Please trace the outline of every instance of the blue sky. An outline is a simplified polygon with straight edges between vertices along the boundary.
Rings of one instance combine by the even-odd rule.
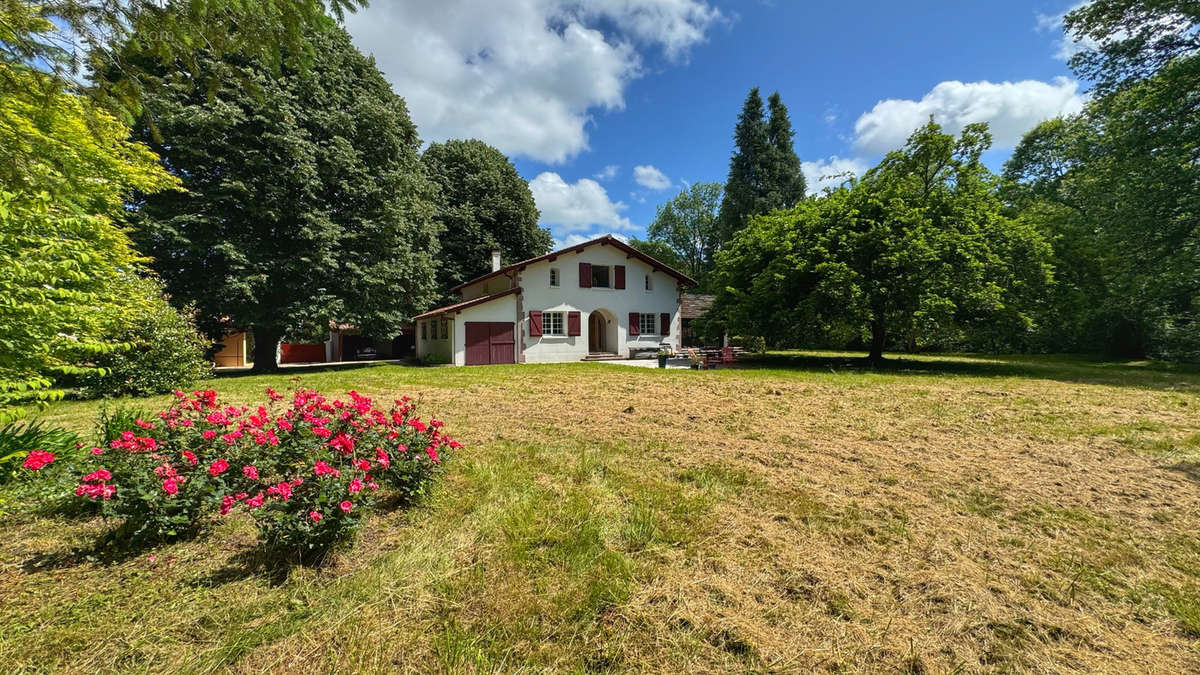
[[[725,180],[737,113],[750,86],[781,93],[796,131],[795,146],[815,190],[821,175],[868,168],[930,114],[953,131],[974,120],[991,122],[997,143],[988,160],[997,169],[1021,133],[1042,119],[1080,108],[1087,85],[1076,81],[1064,61],[1077,46],[1063,40],[1060,18],[1072,2],[867,2],[863,3],[713,2],[698,0],[517,0],[374,1],[372,6],[347,20],[358,47],[374,55],[398,94],[405,98],[425,140],[477,137],[506,151],[533,189],[543,220],[560,244],[608,233],[641,237],[658,206],[689,182]]]

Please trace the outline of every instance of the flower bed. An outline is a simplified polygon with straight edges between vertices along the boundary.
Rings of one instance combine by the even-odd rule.
[[[93,448],[75,493],[78,498],[99,502],[103,515],[124,519],[124,532],[133,539],[158,540],[190,532],[211,515],[224,516],[238,508],[251,512],[265,546],[298,552],[326,550],[357,530],[364,514],[377,504],[381,487],[408,501],[422,494],[438,473],[447,451],[463,447],[444,433],[440,420],[420,421],[410,398],[400,398],[387,411],[375,407],[371,399],[350,391],[347,399],[329,399],[315,390],[296,390],[289,398],[267,388],[268,401],[256,407],[221,405],[215,391],[177,392],[174,404],[152,421],[137,419],[133,429],[123,430],[104,447]],[[54,459],[40,455],[26,462],[26,467],[37,471]]]

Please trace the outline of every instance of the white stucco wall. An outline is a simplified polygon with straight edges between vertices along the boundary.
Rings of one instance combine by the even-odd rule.
[[[594,310],[607,310],[615,322],[616,349],[609,345],[609,351],[628,356],[630,346],[657,347],[664,337],[657,332],[651,335],[628,336],[629,312],[652,313],[657,322],[660,313],[671,313],[670,340],[677,350],[680,344],[679,289],[677,279],[663,272],[653,272],[651,266],[612,246],[592,245],[578,253],[566,252],[552,261],[544,261],[531,265],[520,273],[519,284],[522,289],[522,333],[525,337],[525,361],[529,363],[575,361],[587,356],[589,344],[589,316]],[[529,323],[528,314],[529,310],[552,311],[581,311],[581,335],[576,337],[543,336],[539,338],[529,337]],[[622,290],[607,288],[579,288],[579,262],[610,266],[621,265],[626,266],[626,288]],[[558,288],[550,287],[550,271],[551,267],[559,269],[561,282]],[[644,290],[644,276],[651,274],[652,290]],[[609,335],[615,331],[610,326]]]

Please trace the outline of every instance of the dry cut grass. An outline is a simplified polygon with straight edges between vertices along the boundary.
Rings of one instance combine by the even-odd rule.
[[[360,670],[519,670],[1037,672],[1193,672],[1200,668],[1200,375],[1139,365],[1053,359],[912,358],[875,373],[840,355],[791,353],[743,369],[706,372],[646,370],[595,364],[464,369],[367,368],[305,375],[307,386],[416,395],[468,444],[437,494],[421,508],[378,516],[354,548],[317,569],[267,567],[254,555],[252,527],[241,519],[218,523],[202,537],[121,559],[88,554],[104,523],[17,513],[0,526],[0,671],[23,670]],[[285,377],[218,380],[214,385],[244,400]],[[70,403],[49,410],[49,418],[80,427],[95,414],[95,404]]]

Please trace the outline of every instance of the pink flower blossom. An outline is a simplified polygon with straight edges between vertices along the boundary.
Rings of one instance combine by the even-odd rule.
[[[164,480],[162,484],[162,488],[165,493],[172,496],[178,494],[179,490],[177,478],[172,477]]]
[[[363,459],[357,459],[352,463],[356,468],[364,472],[370,470],[370,464],[367,460]]]
[[[103,454],[103,449],[99,447],[93,447],[91,450],[91,454],[98,456]]]
[[[319,460],[314,463],[314,474],[318,476],[327,475],[339,476],[341,471],[322,461]]]
[[[349,484],[348,489],[348,493],[355,494],[361,491],[363,487],[363,484],[361,480],[355,477]]]
[[[320,512],[313,510],[315,511],[310,511],[309,516],[313,523],[319,523],[323,516]]]
[[[217,435],[217,431],[209,429],[211,430],[206,430],[202,432],[202,437],[207,440],[213,440]]]
[[[248,465],[243,467],[242,471],[245,476],[253,480],[257,480],[259,476],[258,472],[256,467],[252,465]]]
[[[341,454],[345,455],[349,455],[354,452],[355,444],[354,439],[343,432],[339,432],[328,445],[336,450]]]
[[[218,476],[227,470],[230,464],[224,459],[217,459],[211,463],[208,472],[213,476]]]
[[[195,466],[198,462],[196,455],[189,451],[185,450],[181,454],[182,456],[191,466]]]
[[[100,469],[89,474],[80,479],[85,482],[101,482],[111,480],[112,475],[108,470]]]
[[[236,501],[233,496],[228,494],[223,497],[220,509],[220,515],[227,515],[231,510]]]
[[[30,470],[37,471],[54,461],[55,457],[54,453],[40,450],[30,451],[23,464],[23,467]]]
[[[345,513],[350,513],[353,507],[353,503],[347,500],[343,500],[339,505],[339,508]]]
[[[264,502],[265,498],[264,494],[260,492],[253,497],[245,500],[246,505],[251,508],[258,508],[262,506]]]
[[[390,458],[387,452],[386,452],[381,448],[376,448],[376,455],[377,461],[381,467],[386,468],[390,467]]]

